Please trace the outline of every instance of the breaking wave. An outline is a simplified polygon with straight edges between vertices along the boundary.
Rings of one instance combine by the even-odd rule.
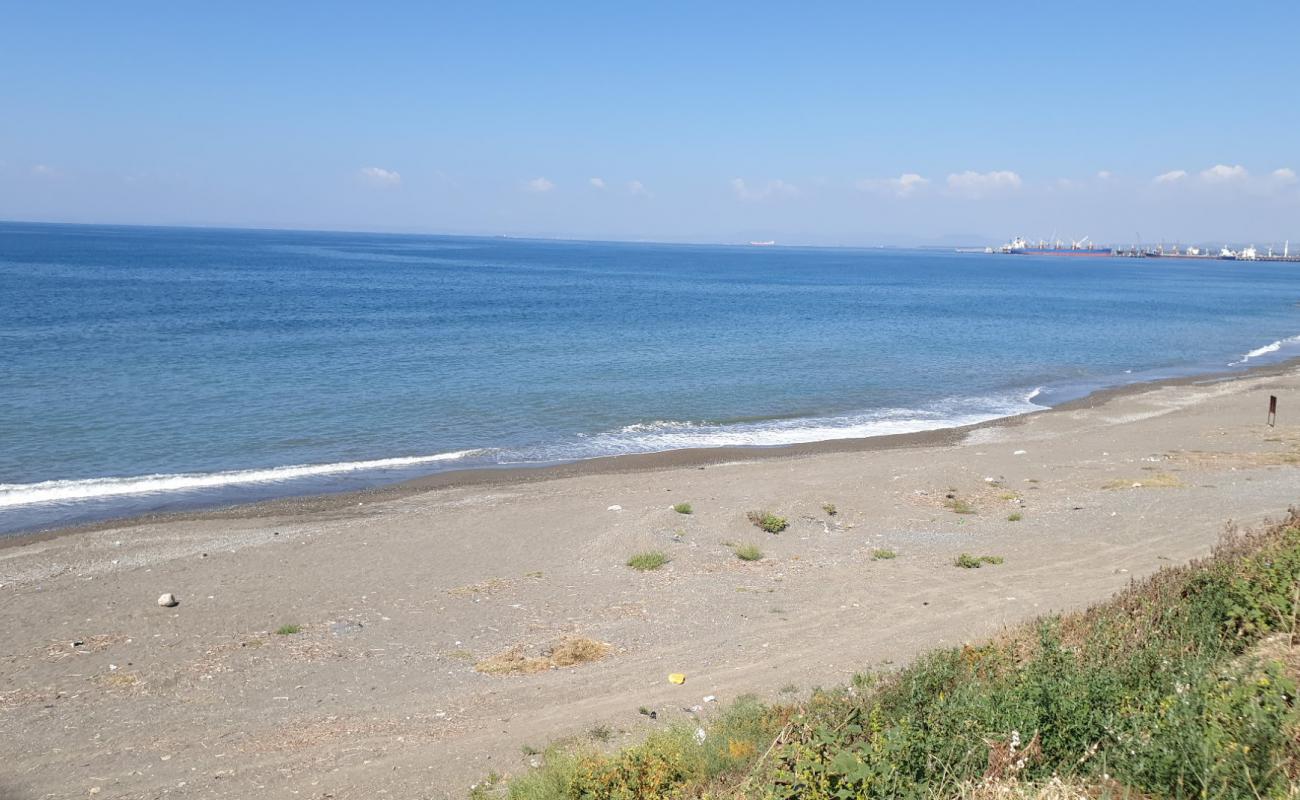
[[[1277,352],[1284,347],[1291,345],[1300,344],[1300,335],[1299,335],[1275,341],[1267,345],[1254,349],[1243,355],[1241,359],[1231,362],[1230,366],[1243,364],[1251,360]]]
[[[132,477],[113,477],[77,480],[54,480],[28,484],[0,484],[0,508],[33,504],[82,500],[118,496],[217,488],[246,484],[281,482],[301,478],[327,476],[361,471],[397,469],[457,460],[482,453],[482,450],[467,450],[424,456],[402,457],[361,461],[202,473],[160,474]]]

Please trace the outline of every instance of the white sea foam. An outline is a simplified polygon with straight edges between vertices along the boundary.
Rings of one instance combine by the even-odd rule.
[[[1031,401],[1041,393],[1041,387],[1027,393],[978,398],[949,398],[918,408],[890,408],[832,417],[814,417],[730,423],[718,423],[663,420],[629,425],[610,432],[583,437],[579,442],[512,453],[508,457],[516,463],[534,460],[556,460],[698,448],[741,446],[775,446],[916,432],[962,426],[1043,409]]]
[[[234,485],[277,482],[307,477],[326,476],[359,471],[404,468],[460,459],[485,452],[480,450],[467,450],[424,456],[400,457],[362,461],[293,466],[208,473],[160,474],[132,477],[115,477],[79,480],[56,480],[27,484],[0,484],[0,508],[34,504],[93,499],[106,497],[216,488]]]
[[[1237,361],[1231,362],[1230,366],[1243,364],[1253,359],[1279,351],[1285,346],[1296,344],[1300,344],[1300,335],[1295,336],[1273,342],[1269,344],[1250,351]]]

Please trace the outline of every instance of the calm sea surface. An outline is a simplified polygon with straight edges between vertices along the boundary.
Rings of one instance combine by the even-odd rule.
[[[1300,354],[1300,265],[996,256],[914,251],[612,244],[397,235],[0,224],[0,533],[154,510],[359,487],[446,469],[555,462],[603,455],[717,445],[768,445],[945,427],[1031,410],[1106,386],[1149,378],[1250,366]]]

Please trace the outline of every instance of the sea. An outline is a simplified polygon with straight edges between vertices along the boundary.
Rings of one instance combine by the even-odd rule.
[[[947,251],[623,243],[358,233],[0,223],[0,533],[9,534],[146,513],[365,488],[443,471],[554,464],[604,456],[718,446],[759,447],[937,429],[1040,410],[1099,389],[1159,378],[1239,370],[1300,355],[1300,264],[986,255]]]

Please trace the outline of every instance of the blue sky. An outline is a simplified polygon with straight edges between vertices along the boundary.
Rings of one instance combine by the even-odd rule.
[[[761,239],[824,244],[905,243],[1052,234],[1108,241],[1300,239],[1300,3],[1028,3],[589,4],[129,3],[2,2],[0,17],[0,218],[60,221],[231,225],[712,241]]]

